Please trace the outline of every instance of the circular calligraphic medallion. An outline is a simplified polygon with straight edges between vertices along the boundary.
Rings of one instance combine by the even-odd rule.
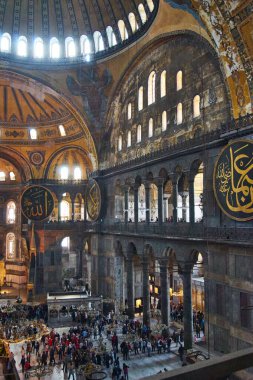
[[[21,197],[21,209],[25,217],[33,221],[42,221],[50,216],[54,208],[54,201],[52,193],[46,188],[41,186],[35,186],[35,185],[27,188],[23,193]]]
[[[93,179],[89,181],[86,193],[87,211],[89,216],[92,221],[96,221],[98,219],[101,209],[101,194],[100,189],[98,183],[94,180]]]
[[[247,221],[253,219],[253,141],[249,140],[236,140],[224,148],[221,152],[216,162],[213,175],[213,186],[216,199],[219,206],[226,215],[235,220],[240,221]]]
[[[38,152],[34,152],[30,154],[30,159],[32,163],[32,164],[36,165],[40,165],[43,164],[44,160],[44,158],[42,154],[43,153]]]

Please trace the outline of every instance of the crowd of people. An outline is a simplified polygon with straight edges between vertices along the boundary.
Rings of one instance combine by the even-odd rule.
[[[181,346],[183,339],[183,329],[178,333],[171,334],[166,328],[159,334],[153,334],[149,327],[144,325],[138,320],[126,320],[121,324],[111,318],[105,317],[101,315],[97,315],[96,317],[87,319],[86,324],[72,327],[66,332],[60,333],[53,329],[46,335],[43,335],[40,340],[34,338],[28,341],[21,349],[21,355],[20,366],[23,372],[27,375],[33,366],[31,359],[31,355],[35,356],[37,363],[42,366],[53,366],[56,364],[61,364],[61,370],[68,374],[68,378],[74,377],[74,373],[78,374],[89,370],[89,368],[96,370],[103,368],[110,372],[113,380],[128,379],[129,361],[134,357],[146,356],[149,357],[155,354],[169,353],[171,349],[171,343]]]
[[[83,373],[90,370],[98,370],[104,368],[107,373],[111,373],[112,380],[128,379],[129,361],[134,357],[138,358],[143,356],[150,357],[155,354],[170,353],[172,342],[174,351],[184,363],[184,353],[183,344],[184,336],[182,328],[174,331],[164,328],[158,333],[151,330],[149,326],[144,325],[138,320],[130,320],[126,315],[119,324],[111,312],[107,317],[98,313],[94,316],[86,312],[74,314],[72,320],[77,326],[71,327],[68,331],[61,333],[54,329],[50,330],[40,338],[36,340],[36,331],[32,327],[29,333],[27,342],[22,346],[20,354],[21,359],[19,364],[26,377],[35,366],[41,366],[45,368],[57,364],[61,365],[61,370],[70,377],[75,379],[74,374]],[[28,320],[47,315],[47,311],[44,305],[33,307],[22,305],[16,305],[26,313]],[[193,311],[193,321],[197,337],[202,329],[204,334],[204,313]],[[171,307],[171,321],[183,322],[183,304],[178,304]],[[1,323],[9,327],[10,316],[1,312]]]

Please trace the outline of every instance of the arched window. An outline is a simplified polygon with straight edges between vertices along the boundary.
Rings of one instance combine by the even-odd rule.
[[[60,179],[63,180],[67,180],[69,175],[69,171],[67,166],[62,166],[60,170]]]
[[[203,220],[203,174],[204,168],[203,163],[201,163],[198,169],[198,171],[194,178],[194,203],[195,213],[194,211],[195,222],[199,222]]]
[[[65,40],[65,51],[66,57],[75,57],[76,55],[76,48],[74,40],[72,37],[67,37]]]
[[[177,106],[177,123],[178,125],[182,123],[183,119],[182,108],[182,103],[179,103]]]
[[[153,137],[153,119],[151,118],[149,119],[148,132],[148,136],[149,138]]]
[[[55,59],[60,58],[60,46],[59,42],[57,38],[53,37],[52,39],[51,37],[50,44],[50,57]]]
[[[66,136],[66,132],[64,126],[63,125],[59,125],[58,128],[59,128],[59,132],[62,137]]]
[[[193,117],[195,118],[200,116],[200,96],[198,95],[196,95],[193,100]]]
[[[104,50],[104,43],[103,38],[100,32],[99,31],[95,31],[93,36],[94,38],[95,52],[98,52]]]
[[[5,181],[6,179],[6,177],[5,172],[1,171],[0,172],[0,181]]]
[[[161,75],[160,80],[160,87],[161,93],[160,91],[161,97],[161,98],[165,96],[166,96],[166,70],[164,70]]]
[[[3,33],[2,37],[1,38],[0,50],[7,53],[11,52],[11,37],[9,33]]]
[[[123,20],[119,20],[118,22],[118,26],[120,33],[122,41],[126,40],[128,38],[128,34],[125,24]]]
[[[9,224],[14,224],[16,219],[16,206],[15,202],[11,201],[10,202],[9,201],[7,205],[6,216],[6,223]]]
[[[81,168],[78,166],[74,168],[74,180],[80,180],[82,179],[82,175]]]
[[[176,85],[177,91],[181,90],[183,86],[182,79],[183,81],[183,74],[181,70],[177,72],[176,79]]]
[[[138,91],[138,109],[139,111],[143,109],[143,86],[141,86]]]
[[[163,111],[162,116],[162,131],[166,131],[167,127],[167,112],[165,111]]]
[[[148,81],[148,105],[149,105],[155,102],[155,81],[156,75],[155,71],[152,71],[149,76]]]
[[[37,58],[43,58],[44,52],[43,40],[39,37],[35,39],[34,44],[34,57]]]
[[[142,129],[141,125],[138,125],[137,130],[137,143],[140,143],[142,138]]]
[[[11,171],[9,174],[10,178],[11,181],[15,181],[16,177],[14,172]]]
[[[17,55],[25,57],[26,55],[27,57],[27,41],[26,37],[22,36],[20,37],[19,37],[17,45]]]
[[[131,147],[131,141],[132,139],[131,132],[129,129],[127,136],[127,147]]]
[[[61,243],[62,248],[69,249],[70,249],[70,237],[67,237],[63,238],[63,239]]]
[[[68,201],[64,200],[62,200],[60,204],[60,216],[62,221],[66,220],[65,221],[70,219],[70,205]]]
[[[36,140],[37,138],[37,133],[36,129],[32,128],[34,129],[30,129],[30,137],[32,140]]]
[[[15,234],[13,233],[8,233],[6,236],[6,259],[9,260],[14,260],[16,255],[16,247]]]
[[[142,3],[140,3],[138,7],[138,9],[142,23],[144,24],[147,20],[147,17],[145,9]]]
[[[108,41],[109,47],[115,46],[117,43],[115,35],[111,26],[107,26],[106,30]]]
[[[135,13],[130,12],[132,13],[129,13],[128,17],[130,25],[131,25],[132,32],[134,33],[138,28],[138,26],[135,15],[133,14]]]
[[[147,0],[147,2],[150,12],[152,12],[154,8],[154,5],[153,0]]]
[[[91,52],[91,46],[89,38],[85,35],[82,35],[80,38],[81,54],[85,55],[89,55]]]
[[[129,102],[127,110],[127,115],[129,121],[132,117],[132,104],[130,103]]]
[[[122,135],[120,135],[118,141],[118,151],[121,151],[122,149]]]

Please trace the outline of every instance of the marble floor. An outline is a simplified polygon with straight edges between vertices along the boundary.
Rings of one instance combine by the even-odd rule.
[[[161,371],[163,372],[165,368],[169,371],[173,369],[180,368],[182,365],[178,355],[178,346],[174,343],[172,343],[170,353],[166,352],[158,355],[157,351],[150,357],[143,353],[135,356],[134,353],[130,353],[130,360],[124,362],[129,366],[129,380],[137,380],[147,376],[153,375],[158,373]],[[55,364],[57,365],[49,367],[53,373],[47,374],[41,378],[48,380],[59,380],[68,379],[67,375],[63,372],[61,363]],[[16,366],[20,376],[20,380],[25,380],[24,374],[22,374],[20,366],[21,352],[22,343],[17,344],[11,344],[10,348],[14,355],[16,362]],[[107,374],[106,379],[111,379],[112,371],[112,365],[110,369],[103,369]],[[32,353],[31,360],[31,366],[36,365],[36,356]],[[82,375],[75,374],[75,380],[80,380],[85,378]],[[65,331],[68,331],[68,328],[60,328],[56,330],[61,334]],[[117,332],[119,338],[119,342],[122,341],[121,327]],[[120,365],[121,369],[123,363],[122,354],[119,353]],[[30,380],[39,379],[35,376],[29,376]],[[107,344],[108,348],[112,348],[109,342]],[[94,341],[94,346],[96,346],[96,341]],[[105,335],[104,338],[106,340]]]

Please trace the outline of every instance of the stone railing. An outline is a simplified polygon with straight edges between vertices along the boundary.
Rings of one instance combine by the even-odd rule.
[[[103,223],[100,230],[105,233],[120,234],[134,234],[146,236],[161,235],[166,238],[200,239],[203,240],[234,240],[244,242],[253,242],[253,227],[242,227],[238,228],[234,227],[210,227],[206,226],[202,223],[196,223],[192,224],[188,223],[176,223],[176,224],[165,222],[160,225],[157,223],[139,223],[136,225],[133,223],[114,222],[116,223]]]
[[[136,224],[134,223],[126,223],[118,221],[104,221],[100,222],[80,221],[74,221],[68,220],[70,221],[41,222],[40,227],[46,230],[63,230],[96,233],[100,233],[120,235],[137,235],[154,237],[159,236],[164,238],[179,239],[196,239],[206,241],[213,241],[220,240],[242,242],[251,244],[253,241],[253,227],[211,227],[207,226],[202,223],[171,223],[165,222],[160,225],[157,223],[149,223],[141,222]]]

